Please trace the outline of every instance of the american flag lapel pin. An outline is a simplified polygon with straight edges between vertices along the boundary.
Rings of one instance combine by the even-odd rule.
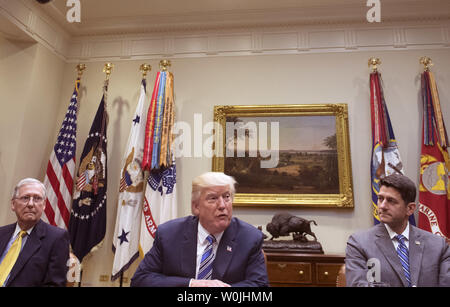
[[[227,250],[228,252],[232,252],[232,250],[231,246],[227,246]]]

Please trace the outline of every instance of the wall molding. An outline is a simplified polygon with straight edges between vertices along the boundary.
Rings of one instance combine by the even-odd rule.
[[[66,56],[70,41],[70,35],[61,28],[36,5],[32,2],[26,2],[19,0],[0,0],[0,19],[9,22],[3,24],[8,29],[1,29],[7,32],[13,32],[19,29],[24,34],[16,39],[35,41],[45,46],[62,59],[66,61],[69,59]]]
[[[186,31],[167,31],[132,34],[73,36],[54,21],[38,6],[27,0],[0,0],[0,18],[8,20],[31,38],[47,47],[58,56],[69,63],[103,61],[115,61],[149,59],[256,55],[340,52],[353,52],[374,50],[445,49],[450,47],[450,19],[441,17],[416,20],[395,21],[378,23],[358,22],[333,22],[318,24],[285,24],[273,25],[272,20],[267,23],[249,27],[230,26],[217,27]]]
[[[450,47],[450,22],[413,23],[397,23],[376,26],[360,24],[299,27],[282,27],[254,29],[227,30],[190,33],[177,33],[106,36],[93,36],[73,39],[66,58],[67,62],[117,60],[202,57],[277,54],[319,53],[334,52],[352,52],[374,50],[443,49]],[[126,45],[126,53],[122,50]]]

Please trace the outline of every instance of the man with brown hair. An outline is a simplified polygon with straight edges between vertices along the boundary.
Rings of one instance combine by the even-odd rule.
[[[374,271],[378,270],[379,281],[390,286],[402,287],[429,286],[450,286],[450,248],[442,237],[433,234],[410,225],[408,219],[414,212],[416,208],[416,188],[414,182],[404,175],[398,174],[393,174],[380,179],[380,190],[378,196],[378,213],[381,223],[365,231],[357,232],[349,237],[346,250],[346,280],[347,286],[369,286],[368,276],[369,270],[367,261],[375,259],[376,266],[369,269]]]

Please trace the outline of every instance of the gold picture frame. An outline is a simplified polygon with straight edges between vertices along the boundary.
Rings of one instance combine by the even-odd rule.
[[[237,191],[232,205],[239,206],[264,207],[320,207],[353,208],[354,203],[348,122],[348,104],[312,104],[304,105],[297,104],[293,105],[214,106],[214,120],[216,124],[212,170],[223,172],[236,178],[237,182]],[[274,157],[278,159],[275,167],[263,169],[264,160],[268,165]],[[266,150],[249,150],[257,137],[257,146]],[[261,135],[265,135],[268,140],[266,145]],[[277,148],[268,147],[278,143]]]

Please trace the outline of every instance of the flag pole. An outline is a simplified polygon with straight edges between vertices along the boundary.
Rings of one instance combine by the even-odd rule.
[[[151,65],[145,63],[140,66],[140,70],[142,73],[142,79],[146,79],[147,73],[152,69]]]
[[[168,71],[168,67],[172,66],[171,65],[171,61],[169,60],[161,60],[159,64],[161,72],[162,71]]]
[[[435,65],[432,62],[431,58],[430,58],[426,56],[422,56],[419,61],[419,62],[421,62],[419,63],[424,65],[424,71],[430,71],[431,66]]]
[[[381,65],[381,60],[378,58],[373,57],[369,59],[368,64],[369,68],[373,69],[372,70],[372,72],[377,72],[378,66]]]
[[[80,80],[83,73],[86,68],[86,65],[81,63],[79,63],[76,67],[76,68],[78,72],[78,77]]]
[[[104,84],[104,90],[103,88],[104,94],[104,100],[105,102],[104,107],[105,112],[107,108],[107,103],[106,105],[107,99],[107,93],[109,85],[109,80],[113,67],[114,69],[114,64],[107,62],[109,63],[105,63],[103,70],[103,71],[106,75],[105,81]],[[106,123],[106,119],[104,115],[103,118],[103,120],[101,128],[101,137],[100,137],[98,146],[100,146],[103,141],[104,130],[105,128]]]
[[[114,68],[114,64],[110,63],[105,63],[104,67],[103,72],[106,73],[106,80],[109,80],[110,75],[113,68]]]
[[[82,287],[82,280],[83,270],[81,267],[80,272],[80,277],[78,285],[78,287]]]

